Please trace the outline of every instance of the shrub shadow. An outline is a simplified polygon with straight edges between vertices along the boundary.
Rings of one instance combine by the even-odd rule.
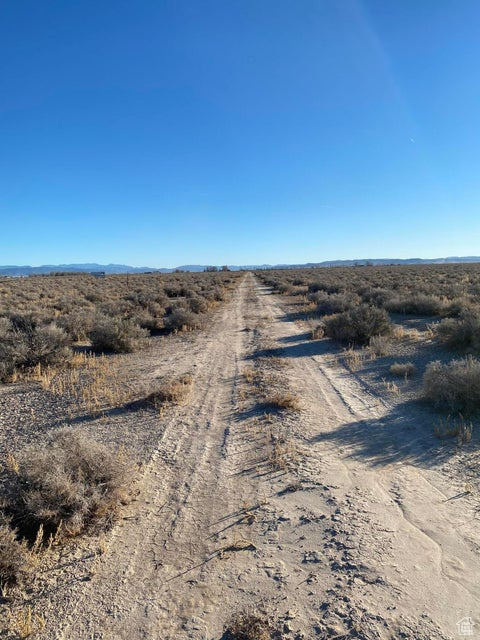
[[[325,442],[333,443],[341,448],[345,447],[352,450],[346,457],[367,461],[374,467],[383,466],[399,462],[407,462],[427,468],[437,466],[457,451],[456,438],[441,440],[434,435],[434,423],[438,416],[424,407],[417,401],[407,401],[380,418],[355,421],[340,426],[332,431],[319,433],[309,440],[310,444]],[[478,441],[463,446],[478,447]]]

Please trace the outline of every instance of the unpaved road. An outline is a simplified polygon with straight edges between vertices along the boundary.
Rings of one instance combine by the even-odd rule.
[[[226,620],[235,610],[264,604],[280,623],[285,638],[457,638],[457,622],[470,615],[478,624],[472,637],[480,637],[480,537],[472,505],[461,494],[464,488],[427,457],[431,438],[410,414],[392,413],[387,401],[369,393],[342,370],[329,365],[329,354],[321,354],[296,323],[286,319],[277,299],[248,273],[229,303],[222,308],[191,354],[185,353],[168,364],[174,372],[194,371],[195,385],[189,404],[170,411],[155,451],[145,471],[138,500],[129,505],[125,516],[109,535],[108,545],[91,580],[74,582],[47,614],[47,626],[43,637],[67,640],[103,639],[220,640]],[[253,406],[242,372],[250,363],[261,338],[270,338],[288,363],[285,375],[301,402],[302,411],[279,417],[297,454],[297,465],[288,472],[265,468],[265,451],[261,430],[267,427]]]

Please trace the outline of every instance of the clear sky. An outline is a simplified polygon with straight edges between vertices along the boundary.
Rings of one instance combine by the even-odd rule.
[[[34,264],[95,261],[154,266],[174,266],[188,263],[235,264],[319,261],[338,258],[389,257],[480,255],[480,4],[476,0],[11,0],[0,3],[0,264]]]

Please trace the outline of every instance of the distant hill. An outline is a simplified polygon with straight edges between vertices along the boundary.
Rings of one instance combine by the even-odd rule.
[[[88,273],[102,271],[108,274],[142,273],[151,272],[168,273],[176,271],[203,272],[208,265],[183,265],[173,268],[134,267],[129,265],[115,264],[104,265],[96,263],[80,263],[76,264],[45,265],[34,267],[27,265],[10,265],[0,266],[0,276],[23,276],[45,274],[57,272],[79,273]],[[403,259],[384,258],[378,259],[338,260],[299,264],[280,264],[272,265],[268,264],[256,265],[227,265],[231,271],[241,270],[248,270],[290,268],[307,268],[341,266],[384,265],[435,264],[458,263],[471,263],[480,262],[480,256],[466,256],[464,257],[452,257],[428,259],[415,258]]]

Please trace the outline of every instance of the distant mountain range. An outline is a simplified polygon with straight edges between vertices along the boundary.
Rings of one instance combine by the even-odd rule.
[[[0,266],[0,276],[23,276],[56,273],[54,272],[85,273],[104,272],[108,274],[144,273],[151,272],[170,273],[176,271],[203,272],[209,265],[183,265],[173,268],[132,267],[128,265],[116,264],[81,263],[75,264],[45,265],[34,267],[27,265],[20,266],[14,265]],[[318,263],[262,265],[227,265],[231,271],[244,270],[295,268],[307,268],[341,266],[390,265],[435,264],[458,263],[471,263],[480,262],[480,256],[467,256],[465,257],[454,257],[427,259],[416,258],[402,259],[392,259],[388,258],[377,259],[338,260],[318,262]]]

